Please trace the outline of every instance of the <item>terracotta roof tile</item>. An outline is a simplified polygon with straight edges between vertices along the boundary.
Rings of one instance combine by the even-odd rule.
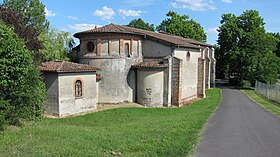
[[[87,31],[81,32],[74,34],[75,38],[76,36],[78,39],[81,34],[96,33],[102,33],[106,32],[115,33],[122,33],[137,34],[145,36],[149,38],[153,38],[167,42],[172,44],[176,46],[180,46],[194,48],[199,48],[199,45],[204,46],[212,46],[212,45],[202,42],[197,41],[190,39],[185,38],[174,35],[170,35],[170,34],[154,32],[146,30],[139,29],[126,26],[122,25],[111,24],[101,27],[92,29]]]
[[[48,61],[50,62],[45,62],[40,64],[39,68],[41,71],[50,72],[71,72],[94,71],[101,70],[98,68],[92,67],[88,65],[75,63],[71,62],[63,61]]]
[[[168,65],[163,63],[163,61],[155,60],[151,60],[153,61],[148,61],[142,62],[132,65],[133,67],[138,68],[138,67],[141,68],[164,68],[168,67]]]

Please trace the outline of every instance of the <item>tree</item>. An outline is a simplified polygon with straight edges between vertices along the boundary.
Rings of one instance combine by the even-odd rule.
[[[23,15],[24,18],[30,19],[31,20],[23,24],[23,25],[30,26],[30,25],[36,28],[39,33],[40,34],[44,32],[47,32],[49,27],[49,23],[45,16],[45,7],[43,3],[42,3],[38,0],[4,0],[3,3],[3,5],[8,7],[19,13]]]
[[[204,31],[202,26],[191,18],[190,20],[188,15],[180,15],[177,13],[173,11],[170,11],[165,15],[169,18],[167,18],[161,22],[161,23],[158,27],[157,25],[157,30],[180,36],[186,38],[188,38],[204,42],[206,41],[206,34]]]
[[[269,33],[272,35],[276,38],[278,39],[277,48],[274,52],[279,58],[280,56],[280,34],[278,33]]]
[[[127,26],[135,28],[137,28],[151,31],[155,31],[154,29],[154,25],[152,24],[148,24],[150,23],[145,22],[140,18],[136,19],[135,19],[131,21],[130,22]]]
[[[19,124],[23,120],[32,120],[41,119],[43,111],[43,106],[45,95],[45,87],[40,78],[40,73],[37,66],[34,65],[32,59],[32,53],[26,48],[24,43],[13,31],[13,29],[4,24],[1,20],[0,23],[0,72],[1,70],[0,77],[0,128],[3,129],[3,124]]]
[[[261,18],[258,12],[253,10],[243,12],[239,17],[233,14],[226,14],[222,15],[221,25],[219,28],[218,43],[221,49],[217,52],[220,57],[217,62],[221,61],[225,63],[223,66],[228,68],[227,75],[232,78],[236,78],[238,84],[242,82],[242,80],[248,80],[252,82],[256,79],[261,77],[259,75],[266,75],[266,73],[258,73],[261,71],[260,67],[263,67],[258,64],[265,64],[260,60],[267,56],[276,57],[272,55],[268,55],[268,53],[272,53],[276,48],[277,39],[272,36],[265,31],[264,26],[263,18]],[[274,83],[276,80],[272,74],[269,79],[266,76],[261,78],[267,78],[263,82],[270,83]],[[266,64],[272,64],[266,68],[272,68],[267,71],[273,71],[273,65],[272,60],[276,60],[279,58],[275,58],[271,59],[267,59],[268,63]]]
[[[40,35],[40,41],[44,42],[43,43],[43,46],[41,50],[40,48],[40,53],[43,54],[43,61],[58,60],[69,60],[68,56],[67,55],[71,50],[74,47],[75,43],[73,39],[71,38],[69,32],[59,31],[55,29],[49,29],[51,30],[47,33],[44,33]]]
[[[6,24],[13,28],[14,32],[21,38],[24,39],[25,43],[27,49],[31,51],[38,51],[40,47],[41,49],[41,44],[38,38],[39,34],[39,33],[36,28],[31,25],[27,25],[25,24],[30,23],[30,19],[26,17],[24,17],[19,13],[15,11],[8,7],[4,6],[0,6],[0,19]]]

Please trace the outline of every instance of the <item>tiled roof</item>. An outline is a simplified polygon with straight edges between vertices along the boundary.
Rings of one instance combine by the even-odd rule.
[[[80,32],[73,35],[78,38],[81,34],[96,33],[106,33],[104,32],[113,33],[122,33],[137,34],[145,36],[149,38],[153,38],[159,40],[167,42],[176,46],[180,46],[194,48],[199,48],[199,46],[212,46],[212,45],[202,42],[197,41],[190,39],[185,38],[177,36],[164,33],[153,32],[151,31],[134,28],[122,25],[110,24],[105,26],[97,28],[96,28],[82,32]]]
[[[50,61],[48,62],[41,63],[41,65],[39,67],[40,70],[46,72],[58,72],[56,73],[63,72],[85,72],[101,70],[98,68],[92,67],[88,65],[75,63],[71,62],[63,61]]]
[[[163,61],[155,60],[151,60],[153,61],[148,61],[142,62],[132,65],[132,67],[139,68],[164,68],[168,67],[168,65],[163,63]]]

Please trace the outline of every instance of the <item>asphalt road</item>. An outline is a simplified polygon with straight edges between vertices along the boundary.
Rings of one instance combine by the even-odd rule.
[[[222,100],[220,106],[216,111],[213,117],[211,118],[204,131],[195,156],[198,157],[280,157],[280,118],[277,117],[264,109],[248,98],[240,91],[236,89],[223,89]]]

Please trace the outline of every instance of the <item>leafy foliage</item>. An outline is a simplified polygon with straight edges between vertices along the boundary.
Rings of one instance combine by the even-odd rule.
[[[26,25],[27,23],[31,23],[30,19],[22,16],[21,14],[15,11],[8,7],[4,6],[0,6],[0,19],[8,25],[13,28],[15,33],[21,38],[24,39],[27,50],[28,49],[32,51],[38,51],[40,47],[41,49],[41,44],[38,39],[39,33],[36,28],[31,25]]]
[[[135,28],[137,28],[151,31],[155,31],[154,26],[153,24],[150,24],[144,21],[140,18],[136,19],[135,19],[131,21],[130,22],[127,26]]]
[[[269,33],[278,39],[277,48],[274,52],[279,58],[280,56],[280,34],[278,33]]]
[[[39,77],[39,70],[33,65],[32,56],[32,52],[25,48],[25,46],[22,40],[20,40],[16,34],[14,34],[13,30],[0,21],[0,72],[1,70],[0,77],[0,114],[1,112],[0,120],[0,124],[2,128],[4,124],[19,124],[23,119],[32,120],[40,119],[42,115],[43,111],[42,107],[44,102],[45,94],[45,88]]]
[[[225,73],[230,77],[235,77],[240,84],[244,79],[252,82],[256,79],[262,78],[261,82],[262,81],[269,83],[275,83],[277,77],[273,74],[278,73],[279,68],[275,68],[275,64],[279,63],[279,58],[271,54],[276,48],[277,39],[270,34],[265,31],[264,26],[263,18],[261,18],[258,12],[253,10],[243,12],[239,17],[233,14],[226,14],[222,15],[221,25],[219,29],[219,34],[218,43],[220,48],[217,52],[219,57],[217,59],[222,65],[222,69],[226,69]],[[267,72],[271,72],[271,75],[267,75],[267,73],[262,69],[266,69]],[[273,57],[269,59],[267,57]],[[266,60],[264,63],[264,59]]]
[[[44,32],[48,31],[49,25],[49,23],[45,16],[45,7],[43,3],[42,3],[38,0],[4,0],[3,3],[3,5],[11,8],[15,11],[23,15],[24,18],[30,19],[31,20],[24,23],[22,24],[28,26],[30,26],[31,25],[37,29],[39,33],[40,34]]]
[[[69,60],[69,57],[68,59],[67,55],[71,50],[75,44],[73,39],[71,38],[69,32],[59,31],[55,29],[49,29],[51,30],[47,33],[44,33],[40,35],[40,42],[41,40],[43,44],[43,48],[41,50],[40,48],[40,53],[44,55],[43,61],[58,60]]]
[[[204,42],[206,41],[206,34],[204,31],[202,26],[191,18],[190,20],[188,15],[181,15],[173,11],[170,11],[165,15],[169,18],[167,18],[161,22],[161,23],[158,27],[157,25],[157,30],[184,37],[184,38],[188,38]]]

